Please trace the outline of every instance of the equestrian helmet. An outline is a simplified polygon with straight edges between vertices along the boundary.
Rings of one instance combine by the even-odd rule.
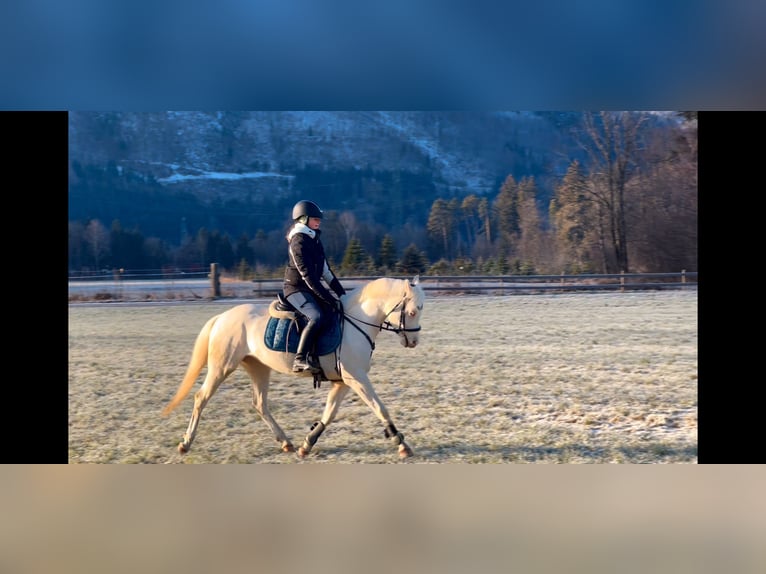
[[[296,220],[303,216],[319,218],[321,219],[323,215],[322,211],[316,203],[305,200],[301,200],[294,205],[292,212],[292,219]]]

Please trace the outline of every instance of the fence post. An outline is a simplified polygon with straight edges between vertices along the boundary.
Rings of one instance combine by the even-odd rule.
[[[681,281],[684,285],[686,282],[686,272],[684,268],[681,273]]]
[[[211,263],[210,271],[211,285],[212,292],[214,297],[220,297],[221,293],[220,286],[220,277],[217,263]]]
[[[624,293],[625,291],[625,271],[621,269],[620,274],[620,283],[621,287],[620,291]]]
[[[117,297],[121,300],[124,298],[124,294],[123,275],[126,269],[122,268],[113,270],[117,294],[116,292]]]

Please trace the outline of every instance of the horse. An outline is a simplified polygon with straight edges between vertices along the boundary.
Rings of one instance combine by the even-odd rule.
[[[198,334],[185,375],[174,396],[161,412],[166,417],[187,396],[203,368],[207,368],[203,384],[194,395],[194,404],[188,427],[177,447],[179,454],[188,453],[197,433],[201,414],[220,384],[241,365],[252,379],[253,405],[280,445],[281,452],[296,452],[294,445],[271,414],[268,402],[268,391],[272,371],[301,378],[313,376],[316,389],[324,379],[331,383],[321,418],[313,423],[296,454],[302,459],[309,455],[318,438],[334,419],[345,396],[352,388],[384,425],[384,436],[395,445],[401,458],[413,457],[413,451],[404,440],[404,435],[396,427],[387,409],[375,391],[368,375],[377,335],[384,330],[397,333],[404,348],[415,348],[418,343],[425,294],[418,275],[411,280],[386,277],[377,278],[349,291],[340,298],[337,323],[340,332],[339,341],[335,348],[318,356],[321,375],[307,371],[294,373],[291,366],[296,353],[291,349],[273,349],[268,346],[267,330],[281,315],[273,312],[276,300],[265,311],[263,305],[245,303],[235,306],[209,319]],[[291,324],[297,327],[300,316],[296,313]]]

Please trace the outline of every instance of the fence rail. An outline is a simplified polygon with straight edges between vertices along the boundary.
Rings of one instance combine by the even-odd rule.
[[[69,301],[145,301],[244,298],[273,298],[282,288],[282,278],[258,278],[251,280],[235,280],[221,277],[216,264],[212,264],[209,272],[183,272],[175,274],[164,273],[161,278],[140,272],[123,272],[106,276],[69,277]],[[424,289],[437,295],[500,294],[610,290],[616,291],[680,289],[697,289],[698,273],[682,271],[677,273],[644,273],[549,275],[421,276],[421,283]],[[348,276],[340,278],[347,291],[380,276]]]

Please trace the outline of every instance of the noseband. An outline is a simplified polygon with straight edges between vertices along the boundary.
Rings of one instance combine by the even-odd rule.
[[[385,315],[384,322],[380,325],[380,329],[394,332],[398,334],[403,334],[407,346],[409,346],[409,341],[406,332],[416,332],[421,330],[420,326],[413,328],[406,328],[405,323],[405,311],[407,300],[406,295],[394,308]],[[389,315],[398,310],[399,312],[399,323],[398,327],[394,327],[387,319]]]

